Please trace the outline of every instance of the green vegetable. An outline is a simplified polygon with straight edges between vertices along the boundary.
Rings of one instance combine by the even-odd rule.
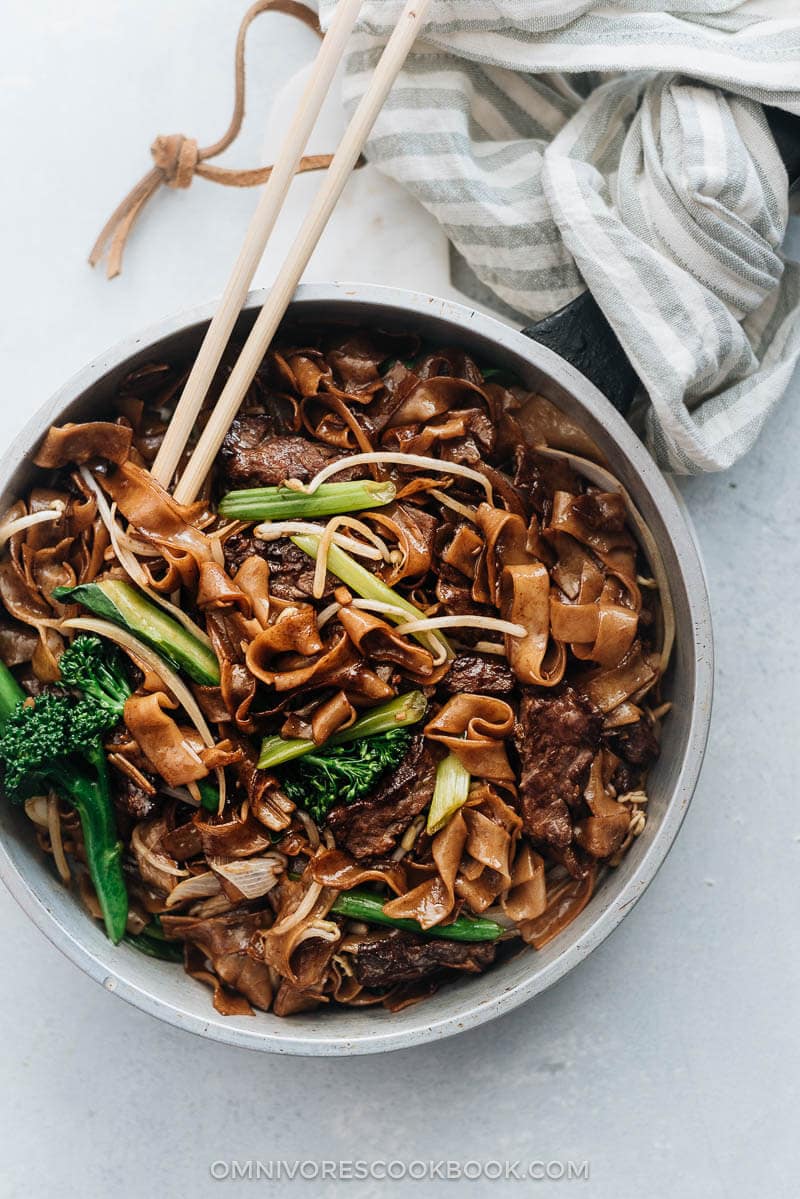
[[[0,661],[0,730],[5,723],[9,716],[16,708],[18,704],[26,698],[25,693],[7,667]]]
[[[402,610],[402,615],[389,612],[381,614],[382,618],[397,624],[410,620],[425,619],[424,613],[355,560],[337,545],[330,545],[327,557],[327,569],[361,597],[365,599],[382,601]],[[316,559],[319,548],[320,538],[312,535],[295,535],[290,540],[311,557]],[[433,633],[418,632],[411,635],[428,649],[432,638],[439,641],[447,651],[449,657],[455,656],[444,635],[437,631]]]
[[[408,358],[402,359],[395,357],[390,357],[382,361],[378,366],[378,371],[382,376],[389,372],[399,361],[408,370],[414,370],[418,363],[417,358]]]
[[[75,700],[67,696],[45,693],[33,702],[26,700],[7,668],[0,663],[0,760],[4,768],[4,789],[11,802],[20,802],[32,794],[53,789],[76,808],[81,822],[87,863],[110,939],[116,944],[124,934],[128,911],[127,891],[121,868],[122,845],[118,841],[101,733],[118,721],[114,709],[93,699]]]
[[[483,917],[458,916],[451,924],[424,929],[414,920],[387,916],[382,909],[386,898],[358,889],[339,893],[330,910],[349,919],[384,925],[435,938],[462,941],[495,941],[507,931],[502,925]]]
[[[182,943],[167,941],[157,919],[149,924],[137,935],[126,934],[123,938],[124,942],[146,955],[161,960],[176,963],[182,962],[184,956]]]
[[[122,718],[125,704],[131,693],[131,688],[124,673],[119,655],[95,636],[81,635],[67,648],[59,661],[59,669],[62,680],[66,685],[76,688],[114,714],[117,720]]]
[[[340,802],[349,803],[369,793],[383,774],[401,761],[408,747],[411,735],[406,728],[397,728],[371,737],[366,737],[348,745],[327,745],[315,752],[310,752],[281,771],[280,780],[285,792],[298,806],[307,810],[318,823],[323,823],[331,808]]]
[[[493,381],[498,382],[505,386],[513,386],[518,381],[511,371],[506,369],[492,366],[481,366],[480,368],[484,381]]]
[[[348,513],[383,506],[392,502],[396,494],[396,488],[392,482],[353,481],[321,484],[312,495],[283,486],[256,488],[230,492],[223,497],[219,506],[219,513],[224,516],[244,520],[273,520],[304,519]]]
[[[455,754],[450,753],[437,764],[434,791],[427,819],[427,832],[432,835],[445,826],[458,809],[462,807],[468,798],[471,776]]]
[[[206,810],[216,813],[219,808],[219,793],[216,787],[206,779],[202,779],[197,782],[201,797],[201,806]]]
[[[53,595],[62,602],[80,603],[94,613],[123,627],[149,645],[177,670],[182,671],[195,683],[216,686],[220,680],[219,664],[213,651],[127,581],[118,579],[108,579],[71,588],[61,587],[54,590]]]
[[[427,701],[421,691],[411,691],[371,710],[357,720],[350,727],[335,734],[326,742],[325,748],[344,745],[419,722],[424,716],[427,706]],[[262,743],[258,765],[259,769],[271,769],[281,764],[309,754],[317,748],[312,740],[303,738],[286,739],[275,735],[266,737]]]

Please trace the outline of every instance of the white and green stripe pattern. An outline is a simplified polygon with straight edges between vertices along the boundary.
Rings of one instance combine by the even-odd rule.
[[[760,107],[766,102],[800,114],[800,0],[673,0],[666,8],[652,0],[624,0],[614,5],[577,0],[433,0],[430,19],[373,130],[367,157],[408,188],[436,218],[480,282],[509,308],[529,319],[547,315],[590,286],[646,386],[634,416],[661,465],[685,473],[726,468],[749,448],[786,387],[800,353],[800,269],[779,253],[788,217],[786,175]],[[351,108],[362,93],[403,4],[401,0],[367,0],[346,61],[345,100]],[[331,15],[333,0],[322,0],[323,22]]]

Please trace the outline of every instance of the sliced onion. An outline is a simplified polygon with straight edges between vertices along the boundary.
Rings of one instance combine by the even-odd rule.
[[[216,875],[211,870],[182,880],[172,891],[166,900],[166,906],[170,908],[187,901],[192,901],[207,898],[218,895],[221,890],[221,885]]]
[[[152,849],[144,843],[141,830],[141,824],[146,822],[140,822],[134,828],[131,835],[131,846],[137,858],[142,857],[156,870],[175,877],[183,878],[189,875],[189,870],[172,864],[173,860],[167,856]]]
[[[227,881],[240,892],[248,900],[258,898],[266,894],[276,886],[281,876],[285,872],[288,860],[284,854],[274,851],[257,857],[231,861],[209,858],[209,864],[216,875]]]
[[[68,883],[71,877],[70,870],[64,853],[61,828],[61,822],[58,807],[58,801],[56,795],[52,792],[48,795],[47,804],[48,829],[51,848],[58,872],[63,882]]]
[[[318,614],[317,619],[317,626],[319,630],[331,619],[338,613],[342,605],[335,601],[333,601]]]
[[[323,884],[311,882],[306,893],[296,909],[277,923],[271,926],[270,933],[283,935],[300,923],[310,914],[323,891]]]
[[[319,848],[320,843],[320,836],[318,828],[310,815],[302,809],[298,809],[294,814],[295,816],[303,825],[310,844],[313,849]]]
[[[49,829],[48,797],[44,795],[37,795],[27,798],[24,802],[24,809],[26,816],[40,829],[45,830]]]

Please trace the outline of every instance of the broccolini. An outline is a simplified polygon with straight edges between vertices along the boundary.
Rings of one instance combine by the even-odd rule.
[[[81,821],[87,863],[110,940],[118,943],[125,931],[129,902],[121,867],[122,845],[118,841],[102,735],[119,720],[124,701],[123,687],[131,694],[116,658],[108,655],[97,638],[80,638],[62,658],[65,665],[64,682],[82,691],[81,699],[50,692],[33,699],[25,697],[11,672],[0,662],[0,762],[3,768],[3,788],[11,802],[20,802],[31,795],[51,789],[74,806]]]

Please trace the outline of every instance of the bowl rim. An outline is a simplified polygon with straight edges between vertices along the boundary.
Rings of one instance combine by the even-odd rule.
[[[420,1014],[415,1022],[395,1029],[372,1027],[367,1016],[363,1031],[347,1036],[331,1028],[331,1034],[311,1034],[287,1019],[280,1035],[260,1026],[256,1015],[251,1031],[228,1023],[209,1006],[208,1019],[182,1009],[126,975],[123,961],[114,962],[115,947],[109,943],[97,952],[84,943],[35,892],[0,837],[0,877],[24,911],[56,947],[89,976],[133,1006],[179,1028],[235,1047],[306,1056],[338,1056],[376,1053],[434,1041],[477,1026],[510,1011],[553,985],[600,945],[638,901],[664,861],[684,819],[700,773],[710,725],[714,673],[710,602],[696,536],[677,488],[667,480],[630,427],[597,388],[560,356],[498,319],[451,300],[377,284],[343,283],[301,283],[291,306],[327,302],[377,305],[394,311],[399,318],[435,315],[526,359],[591,410],[634,467],[661,516],[682,566],[692,613],[694,688],[691,717],[682,764],[658,828],[635,870],[610,903],[600,906],[584,936],[566,947],[552,961],[512,987],[499,983],[493,994],[480,1000],[470,995],[433,1020],[421,1004],[412,1009]],[[34,412],[0,459],[0,481],[9,478],[27,458],[49,423],[94,384],[148,347],[212,318],[216,303],[207,303],[166,317],[93,359]],[[243,312],[261,306],[267,293],[264,289],[250,292]]]

